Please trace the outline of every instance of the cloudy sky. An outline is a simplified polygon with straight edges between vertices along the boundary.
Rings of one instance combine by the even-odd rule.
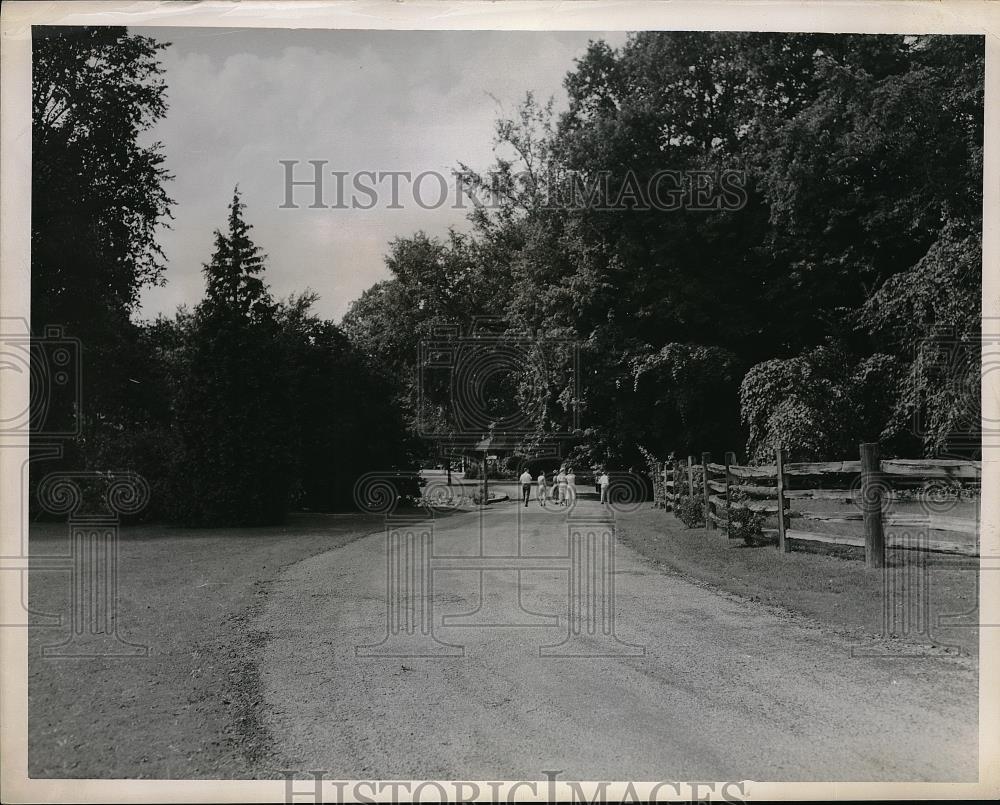
[[[310,287],[321,295],[317,312],[338,320],[364,289],[387,276],[382,259],[390,239],[422,229],[430,234],[444,234],[450,225],[465,227],[464,212],[448,208],[421,209],[405,190],[399,195],[403,209],[385,209],[388,199],[372,209],[310,209],[312,190],[296,190],[299,209],[280,209],[285,194],[283,160],[299,160],[297,179],[312,176],[307,160],[326,160],[328,171],[452,171],[460,161],[482,170],[492,162],[493,122],[500,115],[513,113],[527,90],[564,104],[562,79],[591,39],[604,39],[617,46],[625,41],[623,33],[547,32],[442,32],[197,29],[193,28],[133,28],[135,32],[173,43],[163,54],[170,110],[151,135],[164,143],[168,169],[177,177],[167,188],[177,203],[171,228],[159,236],[167,259],[166,286],[145,291],[140,317],[147,318],[198,302],[204,289],[200,266],[211,256],[214,229],[223,225],[234,185],[239,184],[257,243],[269,254],[268,281],[278,297]],[[426,182],[424,200],[432,202],[439,192],[437,183]],[[337,189],[329,177],[327,204]]]

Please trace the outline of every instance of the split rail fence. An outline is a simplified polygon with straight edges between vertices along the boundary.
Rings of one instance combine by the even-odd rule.
[[[867,567],[884,567],[887,548],[913,548],[978,557],[978,539],[955,539],[956,533],[978,537],[978,520],[947,515],[956,501],[956,484],[968,486],[981,485],[981,462],[950,460],[879,459],[877,443],[861,443],[859,460],[824,462],[788,463],[781,449],[776,450],[774,463],[762,466],[737,465],[734,452],[726,453],[723,463],[712,462],[710,453],[663,465],[658,504],[670,510],[685,494],[703,502],[707,531],[723,531],[728,539],[732,535],[727,512],[742,508],[777,518],[777,528],[763,529],[764,535],[776,540],[780,552],[789,552],[796,543],[816,543],[864,548]],[[790,519],[831,523],[857,522],[863,527],[860,535],[832,534],[790,528]],[[855,504],[855,511],[792,510],[791,501],[821,500]],[[893,512],[895,500],[920,501],[920,512]],[[907,530],[886,536],[885,528]]]

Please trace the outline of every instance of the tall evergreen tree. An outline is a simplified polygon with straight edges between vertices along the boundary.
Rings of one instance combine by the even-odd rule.
[[[215,252],[204,268],[207,295],[196,311],[182,356],[176,394],[175,423],[182,446],[173,465],[173,516],[184,523],[209,525],[262,524],[282,521],[287,509],[292,468],[291,395],[274,303],[262,278],[266,257],[251,239],[239,193],[235,191],[229,210],[227,230],[215,232]]]
[[[202,267],[207,286],[202,309],[206,316],[226,319],[263,320],[273,311],[273,305],[261,275],[264,271],[266,258],[263,251],[250,240],[251,225],[246,222],[243,216],[246,205],[242,202],[237,186],[229,208],[228,229],[226,233],[215,230],[215,251],[210,262]]]

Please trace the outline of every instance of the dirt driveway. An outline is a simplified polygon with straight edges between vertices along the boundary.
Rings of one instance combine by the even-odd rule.
[[[563,779],[859,780],[975,780],[977,773],[977,675],[972,660],[949,657],[912,659],[852,657],[850,640],[794,615],[718,593],[663,572],[621,544],[615,550],[613,611],[619,644],[600,656],[539,656],[567,639],[570,573],[548,557],[567,555],[566,515],[510,503],[435,523],[431,587],[413,569],[426,545],[418,539],[390,543],[403,550],[387,563],[387,538],[378,533],[291,565],[278,576],[252,627],[268,637],[261,656],[262,722],[289,768],[326,771],[329,778],[543,779],[545,770],[561,770]],[[572,590],[593,589],[605,559],[590,536]],[[577,655],[610,643],[599,627],[592,636],[583,627]],[[385,635],[415,624],[404,650],[386,650]],[[600,531],[600,506],[584,501],[574,514],[592,518],[590,529]],[[584,623],[605,623],[596,608],[583,613]],[[420,631],[431,617],[433,641]],[[473,557],[489,555],[478,572]],[[386,588],[396,596],[387,610]],[[605,606],[589,598],[583,606]]]
[[[622,544],[615,547],[615,573],[601,575],[609,556],[596,549],[608,523],[596,504],[581,502],[576,513],[591,519],[584,542],[576,542],[575,598],[569,598],[569,545],[565,512],[506,503],[434,520],[433,589],[423,590],[413,563],[388,565],[384,521],[352,516],[294,516],[285,528],[196,531],[148,526],[124,529],[120,554],[120,633],[150,647],[147,658],[53,660],[40,657],[40,646],[61,640],[60,629],[32,630],[29,669],[29,766],[32,777],[195,778],[274,778],[286,770],[325,770],[330,778],[394,778],[537,779],[554,770],[564,779],[969,780],[977,773],[976,664],[963,658],[851,659],[849,640],[800,617],[708,589],[662,571]],[[39,612],[61,612],[66,604],[68,574],[41,572],[31,575],[30,605]],[[434,657],[407,656],[377,648],[393,625],[417,624],[411,637],[432,638]],[[32,554],[60,551],[65,545],[65,526],[42,526],[33,530]],[[600,586],[599,578],[613,578],[614,598],[581,595]],[[580,639],[565,651],[569,616],[580,626]],[[610,642],[600,627],[613,612],[618,640]],[[403,515],[396,526],[422,533],[428,528]],[[386,587],[397,591],[393,610],[387,610]]]

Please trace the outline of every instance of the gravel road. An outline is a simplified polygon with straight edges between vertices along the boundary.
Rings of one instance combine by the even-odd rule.
[[[433,603],[433,633],[441,643],[463,646],[463,656],[359,656],[356,647],[376,645],[386,636],[387,539],[377,533],[287,566],[273,581],[251,627],[269,637],[260,654],[261,721],[288,769],[323,770],[332,778],[543,779],[545,770],[559,770],[563,779],[926,781],[977,779],[977,666],[961,658],[852,657],[850,641],[800,617],[722,594],[662,572],[623,545],[616,546],[613,601],[619,645],[616,656],[540,656],[539,648],[567,638],[568,572],[554,560],[512,560],[507,571],[496,558],[483,561],[481,574],[470,557],[565,555],[568,547],[565,513],[508,503],[435,522],[434,537],[434,559],[433,588],[417,604]],[[601,517],[599,505],[581,501],[574,515]],[[599,645],[588,636],[581,645]]]

